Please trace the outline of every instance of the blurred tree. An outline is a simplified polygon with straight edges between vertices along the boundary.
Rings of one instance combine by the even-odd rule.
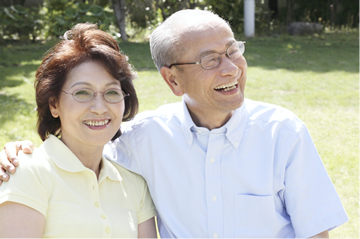
[[[110,11],[106,10],[103,6],[96,4],[100,1],[93,1],[93,4],[91,4],[87,1],[79,0],[74,0],[70,1],[66,0],[45,0],[44,6],[47,10],[47,27],[46,36],[60,36],[64,34],[67,30],[77,23],[88,22],[97,23],[100,29],[108,29],[110,25],[115,22],[114,14]]]
[[[204,1],[198,0],[156,0],[154,1],[156,9],[160,10],[163,21],[164,20],[177,11],[184,9],[195,9],[196,7],[201,8],[205,7],[204,6]]]
[[[287,23],[290,23],[289,20],[294,21],[298,21],[319,22],[324,25],[333,26],[331,27],[339,26],[337,27],[345,26],[352,27],[350,28],[358,27],[359,23],[359,1],[353,0],[314,0],[310,1],[290,0],[286,0],[289,4],[287,9],[289,18],[287,18]]]
[[[243,26],[243,21],[244,1],[242,0],[233,0],[223,1],[220,5],[218,0],[207,0],[206,2],[208,8],[229,22],[235,32],[242,32]]]
[[[5,36],[9,39],[14,39],[25,40],[31,37],[31,41],[32,39],[33,43],[40,34],[44,26],[44,15],[38,7],[34,7],[26,8],[20,5],[12,5],[9,7],[4,7],[0,15],[1,20],[0,22],[0,26],[2,38]]]
[[[128,41],[127,35],[125,29],[125,25],[126,9],[125,0],[112,0],[114,14],[116,19],[116,22],[119,28],[120,32],[120,36],[123,41]]]
[[[25,2],[25,0],[0,0],[0,6],[8,7],[12,5],[19,5],[23,6]]]
[[[268,2],[268,6],[271,12],[271,19],[273,20],[278,18],[279,11],[278,6],[278,0],[269,0]]]

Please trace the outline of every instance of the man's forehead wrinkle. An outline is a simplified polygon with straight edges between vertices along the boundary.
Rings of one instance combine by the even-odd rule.
[[[201,58],[209,54],[214,53],[219,53],[219,54],[223,52],[219,52],[215,50],[206,50],[201,52],[200,51],[199,58]],[[225,46],[226,50],[231,44],[233,44],[235,40],[231,40],[227,42]]]
[[[200,27],[199,25],[192,27],[194,23],[191,23],[187,25],[181,25],[178,30],[179,38],[180,38],[182,42],[187,42],[185,43],[188,47],[189,46],[198,42],[199,41],[203,40],[204,37],[214,34],[218,34],[221,32],[225,31],[229,31],[231,34],[232,39],[225,43],[224,48],[224,50],[232,44],[235,40],[233,36],[232,32],[228,25],[222,23],[222,22],[217,21],[215,22],[205,22]],[[204,49],[199,51],[196,57],[196,58],[200,58],[211,53],[216,53],[214,52],[221,53],[217,51],[219,50],[211,49]]]

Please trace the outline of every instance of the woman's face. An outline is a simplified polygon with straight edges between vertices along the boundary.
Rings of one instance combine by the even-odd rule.
[[[124,111],[124,100],[118,103],[110,103],[105,100],[102,93],[97,93],[95,98],[87,102],[79,102],[74,99],[71,93],[77,90],[86,88],[91,89],[95,92],[103,92],[109,89],[117,89],[121,90],[120,82],[113,77],[110,73],[108,73],[101,63],[94,61],[87,61],[77,66],[69,71],[67,78],[62,90],[71,94],[60,92],[59,100],[53,105],[49,104],[51,112],[54,117],[59,117],[61,122],[61,139],[68,147],[71,145],[76,147],[89,146],[103,147],[106,143],[110,141],[120,127]]]

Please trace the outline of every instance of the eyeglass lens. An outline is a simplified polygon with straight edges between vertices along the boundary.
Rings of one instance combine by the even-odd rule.
[[[203,69],[210,69],[214,68],[220,64],[221,58],[220,54],[218,53],[211,53],[201,58],[200,62]],[[235,59],[241,56],[244,52],[244,43],[242,42],[234,42],[225,52],[230,59]]]
[[[117,103],[123,100],[125,97],[126,96],[124,92],[118,89],[109,89],[104,92],[103,92],[103,96],[105,100],[111,103]],[[87,102],[93,99],[95,94],[95,92],[91,89],[78,89],[80,90],[75,90],[72,94],[75,100],[79,101],[80,102]],[[102,92],[96,92],[98,93],[102,93]]]

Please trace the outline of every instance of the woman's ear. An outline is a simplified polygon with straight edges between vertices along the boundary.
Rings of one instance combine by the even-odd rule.
[[[58,108],[58,104],[57,100],[53,97],[49,99],[49,108],[51,113],[54,118],[58,118],[59,116]]]
[[[165,66],[160,69],[160,73],[162,76],[162,77],[167,84],[175,95],[178,96],[182,96],[184,93],[176,77],[176,73],[175,69],[172,69],[166,66]]]

